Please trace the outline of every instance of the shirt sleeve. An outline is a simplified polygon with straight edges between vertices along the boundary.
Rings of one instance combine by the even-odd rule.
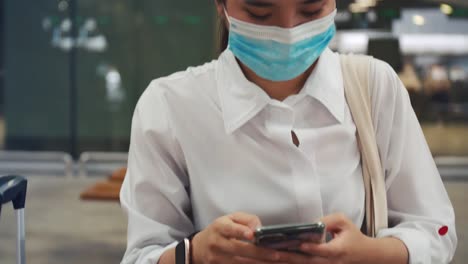
[[[188,190],[189,185],[183,155],[172,130],[168,113],[164,90],[158,85],[157,81],[153,81],[138,102],[133,116],[127,173],[120,194],[121,205],[128,218],[127,250],[121,263],[126,264],[134,263],[143,264],[153,264],[158,263],[160,257],[166,250],[175,246],[177,242],[193,232],[194,228],[191,219],[191,208]]]
[[[378,231],[378,237],[396,237],[404,242],[408,250],[411,264],[432,264],[449,263],[454,255],[457,243],[454,210],[440,176],[421,128],[411,105],[407,91],[397,75],[389,65],[376,59],[370,71],[370,83],[372,90],[373,121],[375,126],[378,145],[385,173],[389,219],[389,228]],[[444,235],[439,235],[439,228],[448,226],[448,233]]]

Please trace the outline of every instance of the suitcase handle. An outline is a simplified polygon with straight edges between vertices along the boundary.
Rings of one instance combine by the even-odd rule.
[[[26,196],[27,188],[27,179],[21,176],[4,176],[0,178],[0,215],[1,213],[1,209],[2,205],[7,203],[12,202],[15,210],[24,209],[25,205]]]
[[[7,203],[12,202],[17,216],[17,264],[26,264],[25,243],[25,235],[24,212],[25,202],[26,198],[27,186],[27,181],[24,177],[18,176],[4,176],[0,178],[0,216],[1,214],[1,209],[2,205]]]

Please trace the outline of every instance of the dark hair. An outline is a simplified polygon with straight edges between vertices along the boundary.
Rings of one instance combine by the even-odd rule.
[[[227,48],[228,44],[229,31],[227,27],[223,16],[222,16],[218,18],[218,51],[219,55],[221,53]],[[218,4],[225,5],[226,0],[217,0]]]

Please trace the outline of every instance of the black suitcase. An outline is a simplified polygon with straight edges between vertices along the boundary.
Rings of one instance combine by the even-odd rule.
[[[26,264],[25,255],[25,233],[24,212],[26,196],[27,188],[27,181],[24,177],[18,176],[4,176],[0,178],[0,218],[2,205],[12,202],[16,213],[17,219],[17,264]]]

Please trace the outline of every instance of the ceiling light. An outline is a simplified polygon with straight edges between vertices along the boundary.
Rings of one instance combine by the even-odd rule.
[[[376,0],[355,0],[356,3],[360,5],[368,7],[373,7],[377,5]]]
[[[356,3],[353,3],[349,5],[349,10],[353,13],[363,13],[368,11],[368,7],[367,6]]]
[[[441,4],[440,7],[441,12],[447,15],[451,15],[453,13],[453,9],[452,6],[451,6],[447,4]]]
[[[414,15],[413,18],[413,23],[418,26],[422,26],[425,25],[425,18],[423,16],[419,15]]]

